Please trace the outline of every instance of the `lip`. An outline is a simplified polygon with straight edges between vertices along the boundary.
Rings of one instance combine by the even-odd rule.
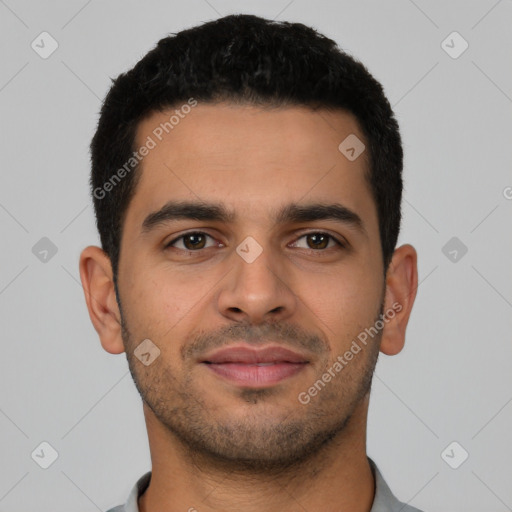
[[[311,362],[303,355],[280,346],[270,346],[258,349],[241,345],[237,345],[218,350],[205,357],[201,362],[206,368],[227,381],[245,387],[256,388],[269,387],[295,375],[304,369]]]
[[[246,364],[269,363],[306,363],[310,361],[303,355],[281,346],[273,345],[261,348],[256,348],[245,345],[235,345],[218,350],[204,357],[203,362],[220,364],[221,363],[235,363]]]

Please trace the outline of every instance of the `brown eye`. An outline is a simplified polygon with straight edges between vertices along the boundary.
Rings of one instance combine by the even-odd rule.
[[[206,248],[205,244],[207,238],[212,238],[208,234],[201,232],[190,232],[175,239],[165,246],[166,248],[170,247],[174,247],[178,249],[192,251]]]
[[[316,233],[315,234],[311,234],[307,235],[308,244],[310,248],[317,249],[323,249],[327,247],[330,237],[324,234]]]
[[[321,250],[333,247],[337,245],[343,247],[343,244],[337,240],[331,235],[327,233],[321,232],[313,232],[302,235],[298,240],[305,238],[306,240],[307,247],[301,247],[303,248],[315,250]],[[298,243],[296,241],[294,245]],[[331,243],[331,245],[328,244]]]

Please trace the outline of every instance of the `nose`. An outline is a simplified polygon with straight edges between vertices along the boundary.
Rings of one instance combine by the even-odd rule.
[[[277,254],[272,255],[270,249],[265,249],[254,259],[244,257],[242,252],[232,252],[233,268],[222,282],[223,286],[218,296],[218,307],[221,314],[231,320],[255,324],[288,319],[297,311],[298,298],[293,291],[293,285],[291,273],[286,271],[283,261],[279,261]]]

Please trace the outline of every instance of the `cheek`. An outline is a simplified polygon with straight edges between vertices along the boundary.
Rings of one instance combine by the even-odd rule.
[[[350,331],[353,326],[359,327],[372,321],[380,305],[382,283],[378,281],[376,276],[370,269],[351,265],[345,269],[341,269],[328,275],[304,275],[302,289],[300,296],[317,317],[323,321],[334,333]]]
[[[313,294],[304,302],[313,313],[317,326],[323,331],[328,340],[331,349],[330,364],[334,363],[338,356],[344,356],[351,348],[352,344],[365,329],[372,326],[379,311],[381,295],[381,284],[377,281],[377,277],[367,269],[351,267],[345,271],[340,271],[321,281],[311,280],[310,284],[316,283]],[[359,356],[348,354],[351,359],[349,373],[354,372],[363,367],[372,353],[361,348]],[[302,297],[307,297],[304,293],[308,288],[304,288]]]
[[[169,345],[169,340],[176,339],[183,335],[183,330],[187,328],[187,324],[194,315],[197,310],[204,307],[201,301],[208,300],[204,291],[208,289],[204,276],[187,277],[163,267],[136,273],[131,279],[129,285],[124,287],[123,309],[127,309],[127,316],[130,328],[137,335],[160,341],[161,344]]]

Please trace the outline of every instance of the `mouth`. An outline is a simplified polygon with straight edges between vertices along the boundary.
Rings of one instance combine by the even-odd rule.
[[[258,349],[247,346],[240,345],[219,350],[207,356],[200,362],[220,378],[241,386],[255,388],[272,386],[301,372],[310,362],[306,356],[280,346],[270,346]]]

